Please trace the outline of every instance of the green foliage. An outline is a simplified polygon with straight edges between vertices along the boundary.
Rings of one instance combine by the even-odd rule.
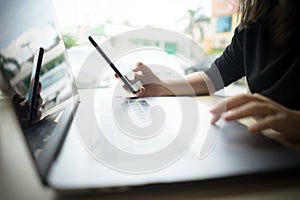
[[[225,49],[211,49],[208,53],[209,55],[218,54],[222,54],[224,50]]]
[[[78,39],[73,36],[69,34],[65,34],[64,36],[63,34],[63,40],[66,48],[68,49],[74,46],[77,46],[78,45],[77,40]]]

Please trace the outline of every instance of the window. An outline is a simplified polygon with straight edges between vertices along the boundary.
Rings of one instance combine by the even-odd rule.
[[[231,30],[231,26],[232,18],[231,16],[227,16],[225,17],[221,17],[217,18],[217,26],[216,31],[217,33],[226,32],[230,32]]]

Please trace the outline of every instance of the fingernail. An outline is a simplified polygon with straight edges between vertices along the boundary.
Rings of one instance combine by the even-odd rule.
[[[217,116],[216,115],[212,115],[212,117],[210,123],[213,124],[217,121]]]

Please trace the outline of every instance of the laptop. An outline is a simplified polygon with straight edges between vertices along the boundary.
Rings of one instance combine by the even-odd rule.
[[[192,97],[165,97],[129,98],[119,89],[98,89],[95,84],[90,88],[78,88],[70,64],[67,52],[59,30],[56,25],[53,7],[50,1],[39,2],[33,0],[22,2],[14,1],[2,2],[1,25],[6,28],[1,30],[1,59],[2,91],[11,96],[17,93],[25,96],[28,91],[28,82],[30,75],[34,50],[42,46],[45,50],[43,65],[41,70],[42,96],[44,100],[41,110],[43,114],[40,121],[25,130],[23,135],[28,144],[35,165],[43,184],[54,189],[59,192],[78,192],[87,191],[112,192],[156,185],[165,185],[190,182],[199,182],[231,180],[236,177],[253,177],[271,173],[276,175],[300,170],[300,159],[299,152],[289,149],[259,134],[249,134],[245,126],[236,121],[228,123],[221,120],[215,125],[210,125],[209,107],[197,101]],[[94,51],[91,55],[89,61],[102,62],[98,52]],[[31,10],[30,16],[24,10]],[[119,84],[115,87],[121,88]]]

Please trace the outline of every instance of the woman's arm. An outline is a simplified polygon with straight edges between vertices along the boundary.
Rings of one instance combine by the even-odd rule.
[[[175,96],[186,95],[198,95],[211,94],[215,92],[213,85],[211,81],[207,75],[203,72],[196,72],[185,76],[181,78],[176,80],[164,81],[160,80],[147,66],[139,62],[133,70],[135,73],[136,71],[138,77],[142,82],[144,86],[140,90],[140,92],[135,96],[172,96],[177,95]]]

